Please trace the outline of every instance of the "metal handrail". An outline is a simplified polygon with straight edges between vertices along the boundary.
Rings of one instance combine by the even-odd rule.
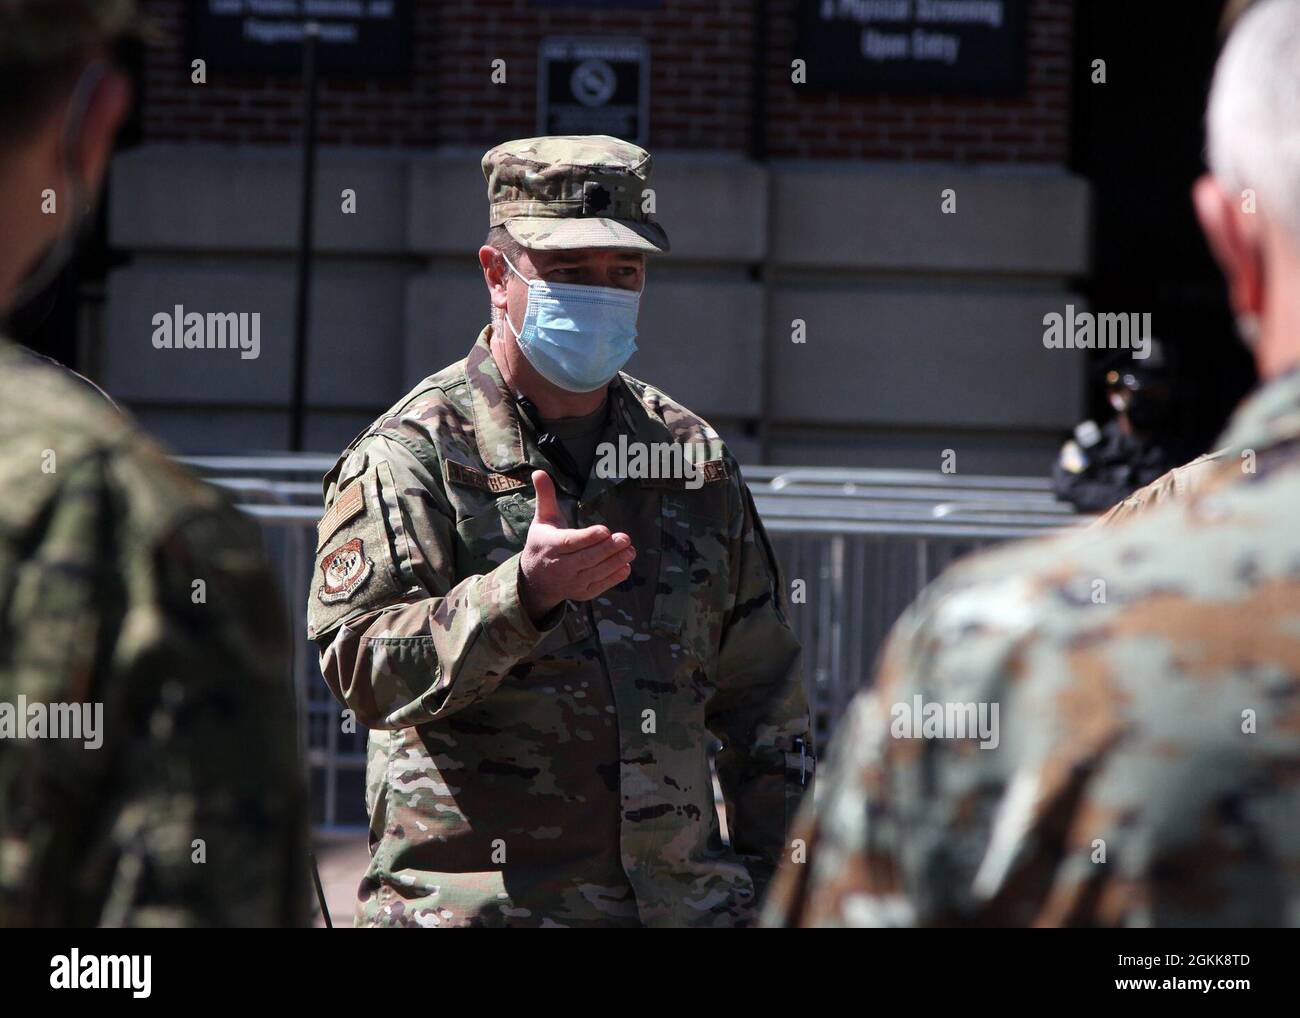
[[[810,483],[834,485],[873,484],[923,485],[950,488],[981,487],[1011,491],[1046,492],[1051,490],[1051,482],[1048,478],[993,475],[946,474],[938,471],[899,469],[789,467],[742,467],[742,472],[747,478],[770,481],[776,488],[798,483]]]
[[[320,477],[329,471],[337,461],[337,455],[306,453],[269,453],[264,455],[187,455],[175,457],[178,461],[201,473],[212,471],[227,472],[288,473],[312,473]]]
[[[994,518],[985,521],[901,519],[842,519],[808,518],[765,514],[760,511],[765,529],[772,534],[793,535],[908,536],[930,538],[962,538],[1000,540],[1032,537],[1068,529],[1090,522],[1089,518],[1079,518],[1066,524]],[[283,526],[306,525],[315,526],[322,512],[312,506],[247,503],[236,507],[262,522]]]
[[[931,485],[881,485],[841,487],[810,485],[788,485],[777,488],[765,482],[749,480],[749,486],[756,494],[760,492],[772,498],[818,498],[834,500],[870,499],[881,500],[945,501],[962,500],[1000,500],[1065,513],[1074,511],[1069,504],[1061,502],[1050,492],[1026,491],[976,487],[953,489]]]
[[[875,518],[889,519],[904,518],[934,519],[967,512],[976,515],[995,513],[1011,518],[1025,520],[1027,524],[1043,523],[1049,525],[1059,525],[1067,523],[1078,514],[1040,505],[1024,505],[1011,500],[960,500],[954,501],[927,499],[897,500],[856,499],[848,500],[829,500],[813,497],[785,500],[761,492],[753,492],[762,517],[781,515],[796,517],[818,515],[831,519],[844,518],[852,519]]]
[[[1051,492],[1051,481],[1045,477],[977,474],[948,474],[938,471],[866,467],[860,468],[789,466],[760,464],[741,467],[747,481],[779,482],[780,487],[798,483],[833,485],[853,484],[866,485],[914,485],[955,489],[982,487],[1006,491]],[[243,455],[187,455],[176,457],[179,461],[199,471],[278,473],[313,473],[321,477],[335,465],[337,458],[334,454],[269,452],[265,454]]]

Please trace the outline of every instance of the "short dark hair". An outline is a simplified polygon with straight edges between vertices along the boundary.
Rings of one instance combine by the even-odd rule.
[[[87,65],[97,58],[121,66],[134,50],[133,44],[142,36],[131,0],[0,0],[0,154],[33,135],[74,88]]]
[[[485,240],[485,244],[494,248],[501,252],[509,259],[512,264],[517,264],[521,256],[527,249],[512,237],[504,226],[490,227]]]

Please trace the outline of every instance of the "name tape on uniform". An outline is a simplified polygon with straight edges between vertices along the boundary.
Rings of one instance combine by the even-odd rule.
[[[699,468],[703,473],[706,483],[727,479],[732,475],[725,459],[715,459],[700,464]]]
[[[487,474],[447,459],[446,464],[448,481],[469,486],[496,493],[529,488],[528,483],[500,474]]]
[[[721,458],[696,464],[695,469],[703,477],[703,483],[709,483],[728,479],[732,473],[726,460]],[[639,479],[642,484],[651,487],[679,489],[687,486],[684,478],[676,477],[659,478],[649,477]]]

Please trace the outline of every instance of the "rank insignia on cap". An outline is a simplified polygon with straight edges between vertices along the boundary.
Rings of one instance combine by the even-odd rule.
[[[367,582],[372,572],[374,562],[365,556],[362,538],[352,538],[326,555],[319,564],[324,578],[318,597],[321,602],[327,604],[346,601]]]
[[[583,201],[583,215],[598,215],[610,208],[611,200],[610,191],[604,186],[597,182],[587,180],[583,185],[582,197]]]

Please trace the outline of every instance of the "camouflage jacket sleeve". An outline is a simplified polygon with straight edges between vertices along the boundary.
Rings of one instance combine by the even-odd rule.
[[[801,667],[801,647],[786,618],[783,585],[778,564],[747,486],[740,480],[740,511],[734,524],[740,554],[733,556],[730,589],[735,596],[725,619],[714,694],[706,724],[722,743],[717,759],[718,776],[726,803],[728,828],[733,848],[749,868],[758,895],[762,895],[786,846],[786,834],[805,791],[811,787],[814,760]]]
[[[566,606],[561,605],[537,627],[519,601],[520,553],[510,554],[489,572],[453,581],[458,574],[456,517],[443,489],[440,469],[415,453],[403,437],[379,434],[362,443],[342,464],[336,481],[327,481],[326,504],[308,608],[309,633],[320,649],[322,674],[334,695],[368,728],[393,729],[417,725],[453,714],[491,694],[509,670],[562,621]]]
[[[0,798],[8,803],[0,880],[0,925],[109,926],[305,926],[309,899],[304,778],[299,761],[283,611],[262,557],[257,529],[214,492],[183,476],[149,446],[138,455],[103,452],[59,467],[58,493],[43,506],[33,545],[16,571],[5,615],[7,668],[29,702],[86,704],[103,712],[98,739],[14,743],[0,761]]]

